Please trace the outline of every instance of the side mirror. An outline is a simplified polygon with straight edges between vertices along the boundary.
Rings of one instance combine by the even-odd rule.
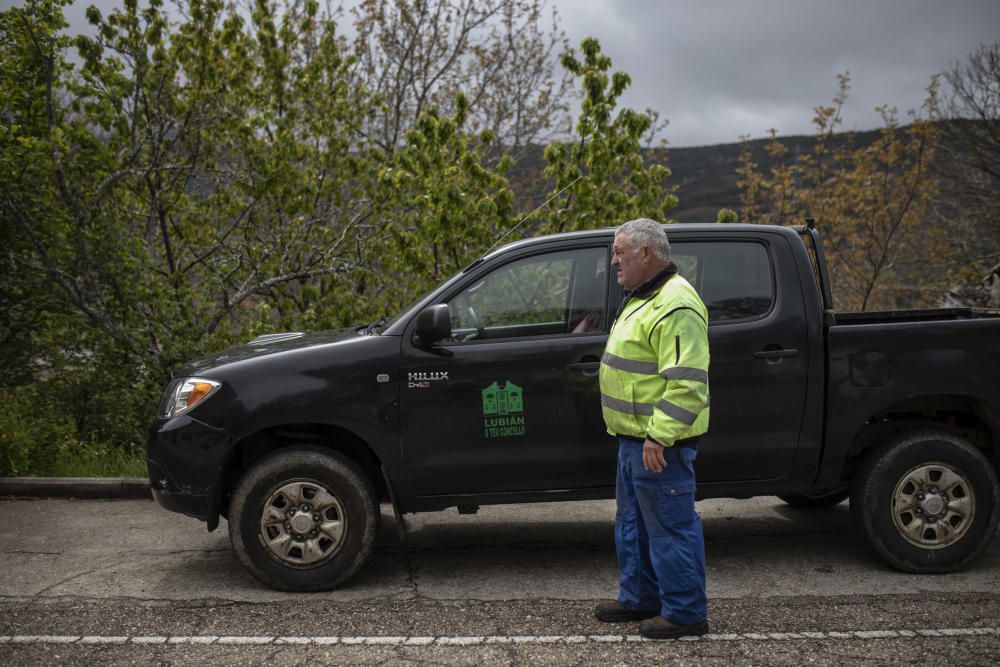
[[[445,304],[438,304],[427,307],[417,315],[415,332],[424,344],[430,345],[451,336],[451,318],[449,306]]]

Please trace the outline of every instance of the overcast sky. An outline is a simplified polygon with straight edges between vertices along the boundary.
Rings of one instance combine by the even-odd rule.
[[[577,46],[585,36],[596,36],[617,69],[627,72],[634,82],[622,101],[637,110],[651,107],[671,121],[664,134],[673,147],[737,142],[741,135],[764,136],[772,126],[783,135],[811,133],[812,108],[829,103],[836,92],[836,74],[849,71],[853,82],[844,115],[846,129],[873,129],[881,124],[874,107],[885,104],[897,107],[902,114],[921,105],[931,76],[965,57],[978,44],[1000,39],[1000,0],[549,0],[556,8],[571,44]],[[74,28],[83,26],[83,9],[94,0],[77,0],[66,13]],[[96,3],[107,8],[113,2],[101,0]],[[8,6],[11,0],[0,0],[0,6]]]
[[[1000,0],[620,0],[555,0],[565,31],[575,45],[586,35],[596,35],[617,68],[629,73],[634,83],[623,99],[630,107],[656,109],[671,121],[665,133],[672,146],[685,146],[735,142],[741,135],[764,136],[772,126],[785,135],[811,132],[812,108],[830,102],[836,92],[836,74],[849,70],[852,82],[844,117],[846,129],[871,129],[881,124],[874,107],[887,103],[904,112],[922,105],[931,76],[966,56],[977,44],[1000,39]]]

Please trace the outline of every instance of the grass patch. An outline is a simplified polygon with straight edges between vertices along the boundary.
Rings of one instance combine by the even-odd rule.
[[[17,389],[0,388],[0,404],[4,409],[0,410],[0,476],[133,477],[146,477],[145,452],[136,429],[111,438],[94,433],[83,432],[79,427],[79,421],[43,384]]]
[[[11,461],[6,461],[6,465],[0,465],[0,475],[35,477],[147,477],[147,471],[144,453],[140,450],[124,450],[120,448],[67,441],[63,441],[58,447],[49,449],[44,456],[26,456],[15,466],[10,465]]]
[[[147,472],[144,454],[140,451],[124,451],[119,448],[81,445],[64,452],[64,456],[46,474],[52,476],[79,477],[146,477]]]

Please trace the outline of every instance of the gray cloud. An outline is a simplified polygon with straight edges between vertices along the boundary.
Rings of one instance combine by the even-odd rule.
[[[897,107],[901,115],[922,105],[931,76],[965,57],[977,44],[1000,39],[1000,0],[590,0],[548,0],[559,12],[563,28],[574,47],[586,36],[596,36],[618,69],[629,73],[633,82],[622,103],[637,109],[654,108],[670,121],[664,135],[674,147],[735,142],[743,134],[761,138],[773,126],[783,135],[810,133],[814,107],[830,103],[837,89],[836,75],[849,70],[852,80],[848,103],[844,111],[844,129],[872,129],[881,124],[874,107],[886,104]],[[78,0],[66,11],[72,30],[86,30],[84,7],[95,2],[106,11],[118,3],[111,0]]]
[[[977,44],[1000,38],[1000,3],[995,0],[842,0],[835,2],[808,0],[654,0],[608,1],[554,0],[569,38],[574,45],[589,34],[597,37],[617,68],[629,73],[634,83],[622,101],[632,108],[655,108],[671,120],[665,134],[674,146],[733,142],[741,135],[763,136],[772,126],[785,135],[811,132],[812,108],[830,102],[836,91],[836,74],[849,70],[852,80],[844,126],[848,129],[867,129],[881,125],[874,107],[885,104],[897,107],[901,113],[922,105],[931,76],[966,56]]]

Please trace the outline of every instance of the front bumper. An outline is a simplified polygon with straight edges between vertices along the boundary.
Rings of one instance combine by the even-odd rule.
[[[219,486],[226,461],[232,448],[232,439],[226,432],[185,415],[169,419],[158,419],[149,426],[147,444],[147,466],[152,494],[158,503],[166,509],[213,523],[218,519]]]

